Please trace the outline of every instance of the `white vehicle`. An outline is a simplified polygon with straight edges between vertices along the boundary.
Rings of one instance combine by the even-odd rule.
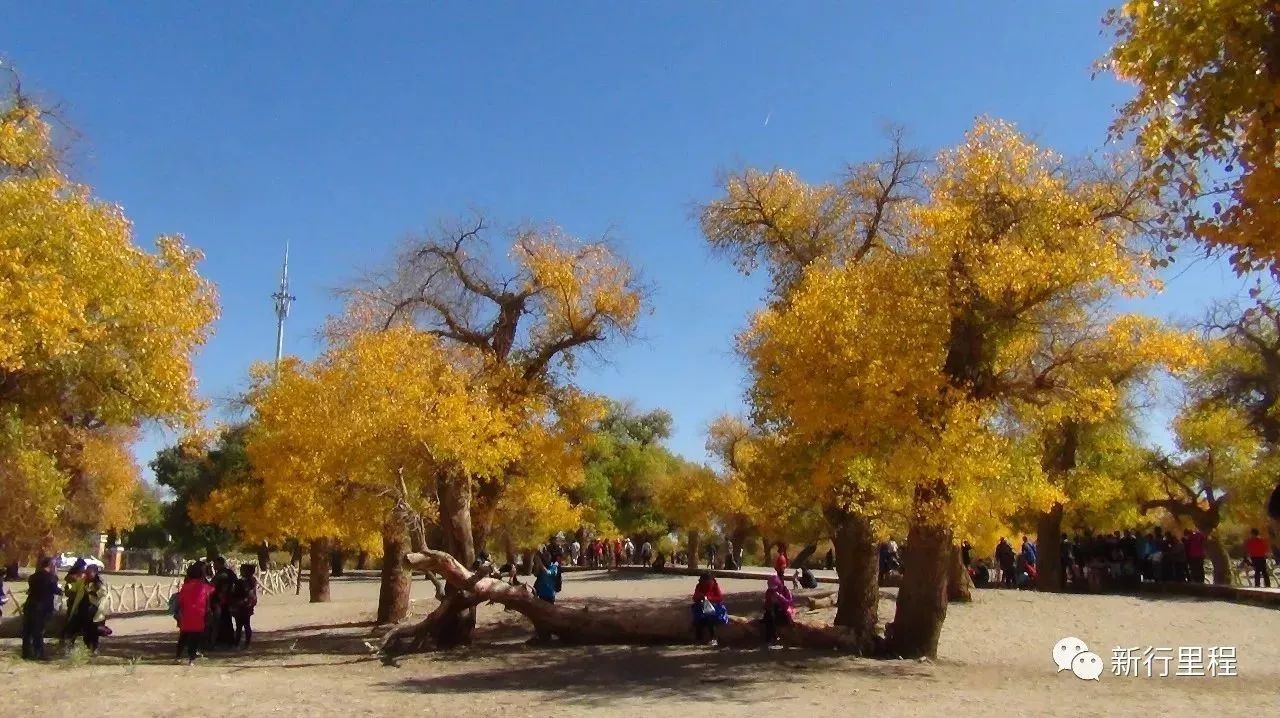
[[[78,560],[83,560],[86,566],[91,565],[95,566],[101,570],[105,569],[105,564],[95,557],[90,556],[82,557],[78,557],[71,553],[63,553],[57,559],[57,567],[60,569],[69,569]]]

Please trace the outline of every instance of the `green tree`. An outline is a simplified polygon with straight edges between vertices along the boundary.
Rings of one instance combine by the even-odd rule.
[[[188,437],[171,446],[162,449],[150,463],[157,483],[173,492],[173,500],[164,506],[162,525],[172,537],[174,547],[185,552],[204,552],[214,554],[239,542],[239,534],[217,525],[192,520],[189,508],[204,502],[215,489],[248,479],[249,465],[245,447],[247,424],[226,427],[207,445],[198,437]]]

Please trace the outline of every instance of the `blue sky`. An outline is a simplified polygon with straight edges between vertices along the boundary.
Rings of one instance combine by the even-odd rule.
[[[1126,89],[1103,75],[1091,80],[1092,63],[1109,45],[1099,22],[1107,2],[894,2],[890,3],[360,3],[350,2],[192,3],[26,3],[10,5],[0,26],[0,53],[21,70],[27,90],[56,103],[82,137],[72,153],[76,175],[128,211],[142,243],[159,233],[180,232],[208,255],[202,271],[219,285],[223,314],[197,365],[203,395],[226,397],[242,386],[249,363],[271,358],[275,336],[271,303],[284,241],[292,242],[291,275],[298,300],[285,336],[288,353],[317,354],[316,330],[338,304],[329,291],[381,263],[401,237],[477,208],[504,223],[553,222],[586,239],[607,232],[657,289],[641,341],[611,350],[612,362],[582,372],[584,386],[675,414],[674,450],[702,460],[704,427],[715,415],[740,409],[744,372],[732,352],[732,337],[760,301],[763,287],[709,254],[691,216],[692,207],[714,195],[716,171],[751,166],[792,168],[811,180],[826,180],[848,163],[878,154],[886,122],[905,125],[914,144],[931,151],[957,142],[978,114],[1008,118],[1041,141],[1069,154],[1097,148]],[[1218,264],[1201,260],[1176,265],[1164,296],[1140,303],[1143,310],[1178,319],[1196,319],[1210,299],[1239,293],[1242,283]],[[137,451],[146,462],[164,437],[152,434]]]

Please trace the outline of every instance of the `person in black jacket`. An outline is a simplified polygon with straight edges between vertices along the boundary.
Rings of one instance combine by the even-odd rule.
[[[55,596],[62,594],[58,581],[52,557],[43,557],[39,562],[37,571],[28,578],[28,592],[23,610],[22,641],[22,658],[26,660],[45,660],[44,632],[48,621],[54,612],[54,602]]]

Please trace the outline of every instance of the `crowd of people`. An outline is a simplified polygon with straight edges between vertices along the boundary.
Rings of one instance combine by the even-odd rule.
[[[1059,541],[1060,587],[1094,592],[1147,582],[1205,583],[1209,537],[1194,527],[1179,534],[1175,531],[1155,527],[1144,533],[1136,529],[1098,532],[1086,528],[1073,536],[1063,533]],[[983,558],[974,559],[972,546],[966,540],[961,547],[962,560],[977,587],[983,587],[997,583],[1007,588],[1034,588],[1040,577],[1041,567],[1037,543],[1024,536],[1018,550],[1005,536],[1000,539],[993,552],[994,562]],[[1255,587],[1271,587],[1271,576],[1267,561],[1273,550],[1257,528],[1252,530],[1243,547],[1247,566]]]
[[[182,586],[169,600],[169,611],[179,626],[178,659],[186,652],[188,662],[193,662],[201,650],[247,648],[252,640],[251,619],[257,603],[258,590],[254,564],[242,564],[238,576],[221,556],[208,561],[197,561],[187,568]],[[60,581],[53,557],[43,557],[27,581],[28,589],[22,612],[22,658],[28,660],[47,660],[45,636],[57,610],[57,596],[65,597],[65,619],[58,636],[63,652],[70,651],[80,639],[91,655],[97,655],[102,638],[112,634],[107,624],[108,588],[97,565],[77,559]]]
[[[112,632],[106,625],[107,587],[97,565],[78,560],[70,568],[62,581],[58,580],[56,566],[52,557],[44,557],[39,562],[36,570],[28,579],[28,592],[23,608],[22,639],[22,658],[28,660],[46,660],[45,633],[56,612],[56,596],[65,596],[66,615],[59,636],[64,651],[73,647],[78,639],[83,639],[84,645],[91,655],[97,655],[101,638]]]
[[[170,600],[170,613],[175,619],[179,632],[176,657],[180,662],[185,654],[188,663],[193,663],[202,650],[248,649],[252,642],[252,618],[257,604],[258,590],[255,565],[248,563],[241,563],[239,575],[230,568],[225,558],[218,556],[209,561],[197,561],[187,568],[181,588]]]

